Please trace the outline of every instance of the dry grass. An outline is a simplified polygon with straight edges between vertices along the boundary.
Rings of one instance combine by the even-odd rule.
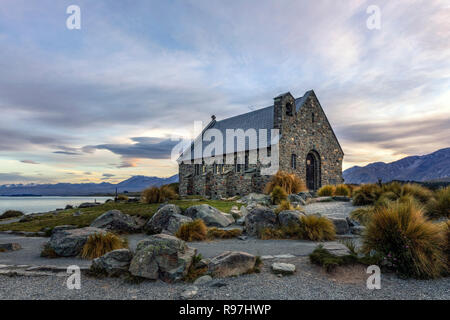
[[[288,197],[286,190],[279,186],[275,186],[272,191],[271,194],[271,199],[273,204],[279,204],[283,201],[287,201]]]
[[[57,258],[58,256],[56,252],[54,250],[49,244],[50,243],[46,243],[44,246],[42,251],[41,252],[40,256],[46,258]]]
[[[331,196],[333,195],[335,191],[335,187],[332,185],[326,185],[322,187],[317,191],[318,195],[322,197],[325,196]]]
[[[206,240],[207,234],[207,228],[204,222],[200,219],[199,219],[194,220],[194,221],[183,224],[176,233],[176,237],[177,237],[185,241],[201,241]]]
[[[116,235],[112,233],[107,233],[105,234],[99,233],[89,236],[80,254],[81,258],[86,259],[93,259],[102,256],[107,253],[111,251],[124,248],[128,248],[128,243],[126,239],[123,239]]]
[[[357,206],[368,205],[373,205],[378,198],[380,197],[383,192],[379,185],[373,184],[364,184],[358,189],[353,192],[353,204]]]
[[[282,200],[281,202],[275,210],[274,212],[277,214],[281,212],[281,211],[290,210],[295,210],[295,209],[288,200]]]
[[[128,196],[121,194],[117,196],[117,200],[122,201],[127,201],[129,200]]]
[[[362,207],[364,208],[360,208],[356,209],[350,213],[350,218],[355,220],[362,224],[363,225],[367,225],[373,213],[374,209],[373,207]]]
[[[208,228],[207,234],[207,238],[211,240],[214,239],[229,239],[237,237],[241,235],[243,230],[239,229],[233,229],[227,230],[219,229],[215,227],[211,227],[213,228]]]
[[[307,191],[306,186],[302,179],[301,179],[295,174],[288,173],[283,171],[278,171],[270,180],[265,187],[265,194],[271,194],[275,187],[278,186],[282,188],[288,194],[296,194],[302,191]]]
[[[427,214],[432,217],[443,217],[450,218],[450,186],[445,187],[447,188],[442,188],[434,192],[434,196],[426,205],[427,210]]]
[[[334,191],[334,195],[337,196],[350,196],[351,193],[349,187],[347,185],[343,184],[338,184],[340,185],[337,185]]]
[[[443,243],[445,243],[444,232],[440,226],[431,222],[424,218],[424,212],[422,207],[413,201],[407,201],[403,202],[397,201],[388,206],[376,208],[367,226],[366,232],[363,239],[363,249],[366,254],[373,250],[384,257],[383,258],[390,266],[394,270],[400,275],[404,277],[425,278],[435,278],[441,275],[446,268],[446,263],[443,248]]]
[[[144,190],[141,195],[141,201],[148,204],[155,203],[161,203],[169,200],[173,200],[178,199],[179,196],[176,193],[173,188],[168,185],[166,185],[159,188],[157,187],[152,187]]]

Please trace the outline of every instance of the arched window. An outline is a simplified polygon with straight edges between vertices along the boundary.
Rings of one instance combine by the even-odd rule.
[[[297,155],[293,154],[291,156],[291,167],[292,169],[296,169],[296,156]]]

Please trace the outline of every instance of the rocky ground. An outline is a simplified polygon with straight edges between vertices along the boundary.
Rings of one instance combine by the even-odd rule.
[[[363,266],[340,268],[335,273],[327,274],[319,267],[312,265],[307,257],[316,247],[317,243],[310,241],[282,240],[259,240],[251,237],[244,240],[235,239],[205,242],[190,242],[189,246],[195,248],[205,258],[213,257],[225,251],[244,251],[264,258],[261,273],[213,280],[202,285],[197,285],[193,299],[355,299],[450,299],[450,278],[424,281],[412,280],[402,280],[391,274],[383,274],[381,280],[381,290],[370,290],[366,288],[367,275]],[[40,257],[41,246],[49,239],[45,238],[32,238],[7,234],[0,234],[0,243],[12,242],[21,244],[22,250],[0,253],[0,299],[179,299],[181,295],[191,284],[182,283],[168,284],[159,280],[155,281],[147,280],[138,284],[129,284],[121,278],[108,278],[98,279],[82,274],[81,290],[70,290],[66,288],[67,274],[63,271],[48,276],[45,272],[37,273],[32,276],[23,276],[10,272],[6,275],[1,275],[7,268],[1,265],[29,265],[38,266],[49,265],[63,267],[75,264],[83,268],[89,267],[91,261],[72,258],[47,259]],[[341,218],[346,217],[354,208],[349,202],[323,202],[306,205],[304,210],[308,213],[319,213],[327,216]],[[296,265],[296,272],[292,275],[281,277],[272,273],[270,267],[273,262],[286,262]],[[128,236],[130,249],[134,250],[138,241],[146,237],[143,233]],[[28,267],[22,266],[21,271]]]

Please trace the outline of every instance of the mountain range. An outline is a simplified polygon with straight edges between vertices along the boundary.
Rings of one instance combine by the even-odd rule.
[[[356,184],[377,182],[379,178],[384,182],[395,180],[410,181],[425,181],[446,180],[450,179],[450,148],[443,148],[432,153],[420,156],[409,156],[390,163],[378,162],[369,164],[363,167],[355,166],[348,169],[343,172],[345,183],[354,183]]]
[[[81,196],[107,194],[114,194],[116,191],[116,187],[119,193],[128,192],[139,192],[151,186],[159,186],[176,182],[178,182],[178,173],[172,176],[167,178],[140,176],[134,176],[117,184],[105,183],[86,183],[76,184],[68,183],[46,184],[18,184],[0,185],[0,196],[17,196],[21,195],[32,196]]]

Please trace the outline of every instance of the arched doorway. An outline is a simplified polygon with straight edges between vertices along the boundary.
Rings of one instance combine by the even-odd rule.
[[[319,154],[315,151],[310,151],[307,156],[306,159],[306,185],[309,191],[310,190],[316,190],[320,188],[321,175],[320,172],[320,158]]]

